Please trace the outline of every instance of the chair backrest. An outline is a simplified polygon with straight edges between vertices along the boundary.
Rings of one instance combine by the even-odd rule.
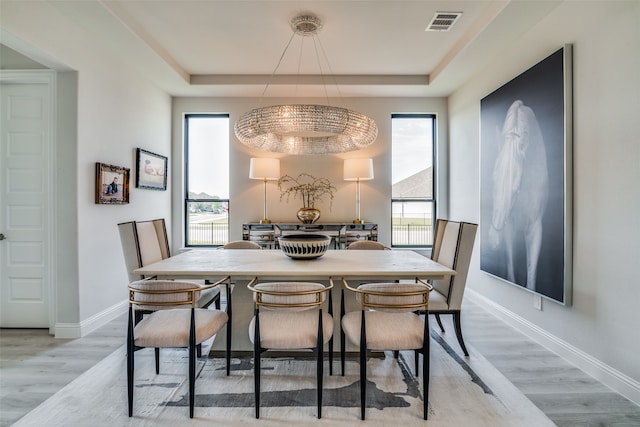
[[[432,281],[433,287],[447,298],[448,308],[452,310],[459,310],[461,307],[469,266],[474,244],[477,228],[477,224],[444,220],[441,219],[437,221],[436,232],[436,238],[433,245],[432,258],[435,261],[456,271],[456,275],[446,279]]]
[[[262,246],[256,242],[243,240],[237,240],[239,241],[235,241],[229,242],[222,247],[225,249],[262,249]]]
[[[155,311],[165,309],[175,308],[181,306],[189,305],[193,306],[200,295],[200,291],[190,292],[177,292],[183,290],[192,290],[202,288],[198,283],[188,281],[170,280],[139,280],[129,284],[130,294],[130,304],[142,309]]]
[[[415,311],[419,309],[426,309],[428,305],[428,299],[431,286],[420,283],[402,283],[389,282],[385,283],[364,283],[357,287],[356,299],[363,307],[383,311]]]
[[[450,221],[439,219],[436,222],[433,245],[432,244],[431,259],[437,261],[442,243],[443,238],[446,224]]]
[[[270,282],[253,285],[248,287],[254,292],[254,301],[258,306],[270,309],[276,309],[301,310],[317,308],[326,300],[326,292],[331,288],[319,283],[309,282]]]
[[[390,248],[381,243],[376,241],[364,240],[358,240],[360,241],[355,241],[349,244],[346,249],[353,250],[389,250]]]
[[[127,271],[129,275],[130,282],[142,279],[142,276],[130,274],[133,270],[170,257],[170,253],[165,223],[164,219],[156,219],[147,221],[132,221],[119,224],[118,225]]]

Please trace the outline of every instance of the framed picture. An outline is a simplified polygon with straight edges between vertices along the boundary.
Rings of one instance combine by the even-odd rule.
[[[95,204],[128,204],[130,191],[130,169],[101,163],[96,163],[95,174]]]
[[[565,46],[485,97],[481,101],[480,196],[480,269],[517,286],[566,305],[571,304],[572,255],[572,45]]]
[[[167,178],[168,158],[164,156],[150,152],[138,147],[136,155],[136,187],[138,188],[158,190],[166,190],[167,186]]]

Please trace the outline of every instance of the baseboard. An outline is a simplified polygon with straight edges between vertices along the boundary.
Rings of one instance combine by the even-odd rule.
[[[635,380],[561,339],[540,328],[536,325],[488,299],[479,293],[471,289],[467,289],[465,295],[471,300],[527,336],[560,356],[599,381],[638,405],[640,405],[640,382]]]
[[[93,316],[78,323],[56,323],[55,328],[55,338],[70,339],[80,338],[90,333],[127,312],[128,306],[127,301],[122,301]]]

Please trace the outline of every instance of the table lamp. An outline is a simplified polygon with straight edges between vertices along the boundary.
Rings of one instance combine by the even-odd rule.
[[[268,224],[271,222],[267,217],[267,189],[266,185],[268,180],[277,180],[280,176],[280,163],[279,159],[271,158],[250,158],[250,164],[249,179],[261,179],[264,183],[264,204],[263,219],[259,221],[262,224]]]
[[[364,223],[360,215],[360,181],[372,180],[374,177],[373,160],[369,158],[356,158],[352,159],[344,159],[344,181],[356,181],[356,218],[352,223],[359,224]]]

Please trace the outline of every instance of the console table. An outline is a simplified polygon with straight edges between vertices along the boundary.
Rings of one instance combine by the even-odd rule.
[[[328,235],[332,237],[332,244],[335,249],[340,249],[344,248],[354,241],[359,240],[372,240],[377,241],[378,233],[378,225],[373,223],[356,224],[350,223],[316,223],[312,224],[294,223],[272,223],[268,224],[254,223],[245,223],[242,232],[243,240],[253,241],[266,248],[278,248],[278,237],[283,235],[305,233],[314,233]]]

